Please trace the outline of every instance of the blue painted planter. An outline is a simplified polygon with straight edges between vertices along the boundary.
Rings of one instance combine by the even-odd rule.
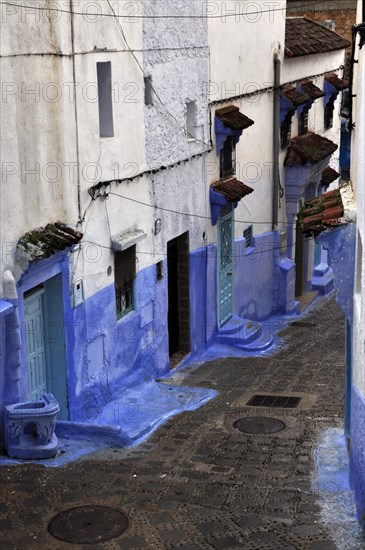
[[[43,395],[40,401],[19,403],[6,406],[5,411],[4,429],[5,433],[5,444],[9,456],[14,458],[29,459],[41,459],[54,457],[57,453],[58,447],[58,440],[54,432],[56,417],[60,409],[59,405],[53,395],[48,393]]]

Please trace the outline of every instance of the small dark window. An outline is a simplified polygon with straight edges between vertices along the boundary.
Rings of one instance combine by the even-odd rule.
[[[331,98],[328,102],[325,108],[324,113],[324,125],[325,129],[329,129],[333,127],[333,120],[334,102],[334,98]]]
[[[290,143],[291,135],[292,115],[293,117],[294,112],[293,111],[289,111],[286,116],[281,126],[281,148],[283,149],[288,147]]]
[[[253,246],[253,226],[251,225],[243,231],[243,237],[244,237],[246,242],[245,244],[246,248]]]
[[[153,105],[153,93],[152,82],[152,78],[151,76],[148,76],[144,77],[144,97],[145,105],[148,106]]]
[[[299,117],[298,122],[298,135],[303,135],[307,133],[308,131],[308,112],[309,112],[308,108],[304,108]]]
[[[163,261],[160,261],[156,263],[156,278],[158,281],[162,279],[164,274],[163,269]]]
[[[136,275],[136,247],[132,246],[124,251],[115,253],[115,280],[116,302],[116,307],[117,319],[121,318],[134,309],[134,282]]]
[[[235,145],[234,141],[233,136],[228,136],[224,143],[223,148],[220,154],[220,177],[223,178],[235,175],[236,166],[235,155]]]
[[[97,62],[97,75],[98,93],[99,115],[99,121],[100,137],[114,137],[113,117],[112,94],[112,83],[111,62]]]
[[[197,112],[197,106],[195,101],[191,101],[186,103],[186,130],[188,139],[192,140],[196,138]]]

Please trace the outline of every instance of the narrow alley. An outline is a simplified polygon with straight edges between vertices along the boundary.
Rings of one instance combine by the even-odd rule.
[[[105,449],[60,468],[49,468],[39,465],[3,466],[0,471],[2,492],[1,517],[2,550],[83,548],[94,549],[209,549],[238,548],[250,550],[352,550],[364,548],[347,479],[347,454],[343,431],[345,368],[344,345],[344,317],[331,296],[316,303],[304,317],[287,325],[280,335],[284,343],[276,353],[248,358],[222,358],[191,368],[175,372],[168,382],[217,389],[219,396],[197,410],[180,414],[164,424],[144,444],[128,449]],[[247,404],[253,396],[267,394],[301,399],[276,399],[270,407]],[[124,522],[112,519],[119,511],[125,513]],[[75,510],[52,521],[58,514],[71,509]]]

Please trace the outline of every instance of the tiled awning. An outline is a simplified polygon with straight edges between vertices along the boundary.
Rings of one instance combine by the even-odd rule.
[[[240,200],[245,196],[255,191],[250,187],[241,182],[235,178],[231,179],[223,179],[211,184],[209,197],[211,208],[211,217],[212,225],[216,225],[221,208],[233,203],[233,207],[235,208]]]
[[[283,88],[282,91],[282,96],[286,99],[291,102],[294,108],[299,106],[300,105],[305,103],[308,101],[308,97],[300,92],[294,87],[289,87],[291,88]]]
[[[337,171],[332,168],[328,166],[328,167],[323,170],[322,175],[321,183],[323,186],[327,186],[340,177],[340,175]]]
[[[336,227],[347,223],[343,216],[344,210],[340,191],[339,189],[322,194],[323,195],[305,203],[304,208],[299,214],[299,218],[303,231],[308,234],[317,235],[330,227]]]
[[[253,192],[254,189],[246,185],[235,178],[227,180],[223,179],[218,181],[212,184],[211,186],[215,192],[217,192],[224,196],[225,199],[232,202],[240,201],[243,197]]]
[[[333,73],[326,75],[324,79],[326,85],[327,82],[328,83],[335,88],[338,92],[343,90],[349,87],[349,86],[348,82],[344,81],[345,80],[340,79],[336,73]]]
[[[338,147],[335,143],[330,140],[312,132],[305,133],[306,134],[292,138],[290,145],[287,150],[287,153],[284,162],[284,166],[303,165],[307,163],[317,163],[333,153]]]
[[[255,123],[255,122],[240,112],[238,106],[231,105],[215,111],[215,115],[220,119],[225,126],[233,130],[237,131],[246,129]]]
[[[285,57],[290,58],[332,51],[349,47],[351,43],[336,33],[317,22],[305,17],[294,17],[286,19],[285,40]]]
[[[301,83],[300,84],[300,88],[308,95],[311,100],[315,100],[320,98],[324,96],[325,95],[324,91],[323,91],[314,84],[312,80],[308,80]]]
[[[216,153],[219,154],[223,147],[226,139],[230,136],[232,136],[235,144],[237,144],[242,134],[243,130],[254,124],[254,121],[249,118],[239,111],[238,107],[234,105],[229,105],[229,106],[216,110],[214,120],[214,126],[216,137]]]
[[[49,257],[58,251],[64,250],[76,244],[82,239],[83,235],[82,233],[75,230],[60,222],[55,222],[57,223],[49,224],[44,228],[39,228],[25,234],[17,243],[17,247],[27,254],[31,260],[38,259],[44,259]]]

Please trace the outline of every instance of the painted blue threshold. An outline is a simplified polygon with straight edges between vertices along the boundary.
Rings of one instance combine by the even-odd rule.
[[[46,466],[60,466],[102,448],[110,447],[123,448],[137,445],[147,438],[155,430],[168,419],[184,411],[193,411],[217,396],[218,392],[212,389],[196,387],[177,386],[151,381],[142,386],[137,386],[124,392],[120,398],[107,404],[99,415],[87,423],[64,421],[57,421],[55,432],[59,440],[59,451],[56,457],[43,460],[26,460],[12,459],[6,456],[0,456],[0,465],[8,464],[33,463],[42,464]]]

